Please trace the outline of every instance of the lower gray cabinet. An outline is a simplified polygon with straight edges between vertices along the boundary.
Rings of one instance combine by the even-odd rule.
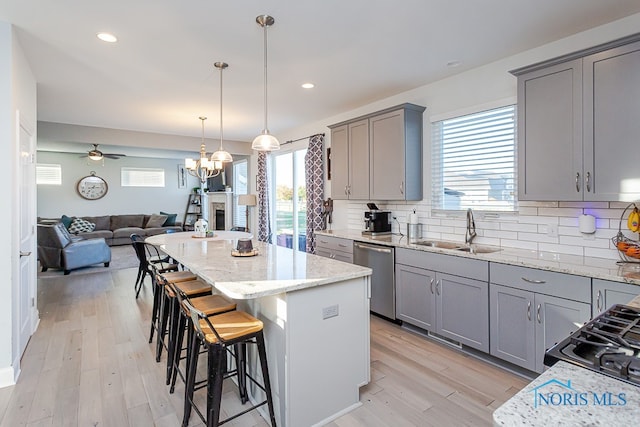
[[[607,281],[599,279],[592,279],[592,302],[592,317],[595,317],[613,305],[618,304],[627,304],[640,293],[640,286],[624,283]]]
[[[353,263],[353,240],[341,238],[331,236],[317,235],[316,238],[316,250],[315,254],[321,256],[349,263]]]
[[[524,368],[537,372],[542,372],[544,368],[543,359],[546,350],[569,335],[591,318],[591,308],[589,291],[590,280],[586,278],[539,270],[491,263],[490,271],[491,283],[489,288],[490,302],[490,354]]]
[[[468,260],[463,258],[412,250],[399,249],[396,252],[396,317],[408,323],[485,352],[489,351],[488,282],[449,274],[452,270],[469,272],[478,269],[480,277],[486,277],[487,269],[486,263],[476,264],[476,260]],[[423,267],[436,266],[449,272],[445,273]],[[465,267],[466,262],[473,264]]]

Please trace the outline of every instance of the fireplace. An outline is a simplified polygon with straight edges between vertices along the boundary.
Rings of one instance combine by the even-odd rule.
[[[230,190],[223,192],[208,192],[207,194],[209,206],[209,216],[208,220],[210,230],[230,230],[233,225],[233,215],[232,211],[233,207],[233,194]]]

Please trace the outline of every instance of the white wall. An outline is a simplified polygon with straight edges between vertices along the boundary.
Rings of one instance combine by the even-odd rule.
[[[386,204],[380,203],[381,207],[392,211],[400,224],[393,222],[393,232],[406,230],[406,216],[413,208],[417,209],[421,221],[424,225],[424,237],[464,241],[465,221],[461,216],[440,218],[431,215],[430,194],[431,183],[430,170],[431,122],[433,117],[467,112],[502,102],[516,102],[516,78],[509,74],[509,70],[545,60],[636,33],[640,27],[640,14],[635,14],[615,22],[583,32],[448,78],[335,116],[301,126],[277,137],[282,141],[321,132],[326,132],[326,144],[330,146],[329,125],[406,102],[427,106],[424,116],[424,172],[423,177],[424,199],[419,202]],[[520,205],[519,215],[503,216],[498,219],[475,218],[478,231],[477,243],[492,244],[538,250],[546,250],[572,255],[617,258],[617,252],[609,240],[617,233],[619,218],[626,203],[596,203],[524,202]],[[364,202],[335,201],[333,230],[344,228],[359,230],[363,229],[363,212],[367,209]],[[577,216],[583,212],[593,213],[598,219],[597,224],[598,230],[595,236],[583,237],[577,230]],[[558,225],[559,237],[547,237],[548,224]],[[328,181],[325,193],[329,198],[331,187]],[[301,142],[291,148],[300,148],[307,143]]]
[[[177,220],[182,221],[189,193],[195,187],[199,186],[199,181],[195,177],[188,175],[188,181],[185,188],[178,188],[178,165],[184,164],[184,159],[145,158],[139,157],[124,157],[118,160],[104,159],[104,167],[101,162],[94,162],[75,154],[37,151],[37,162],[45,164],[60,164],[62,168],[62,186],[38,185],[37,192],[37,216],[48,218],[58,218],[63,214],[70,216],[93,216],[117,214],[147,214],[165,212],[178,214]],[[165,188],[121,187],[121,167],[161,168],[165,170]],[[109,186],[106,196],[97,200],[85,200],[76,192],[76,185],[79,179],[90,174],[94,170],[97,176],[104,178]]]

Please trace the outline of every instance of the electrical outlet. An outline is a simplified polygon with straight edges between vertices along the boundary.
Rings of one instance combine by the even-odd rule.
[[[339,305],[336,305],[338,304],[326,307],[325,306],[322,310],[322,319],[325,320],[329,318],[335,317],[339,315]]]
[[[550,237],[558,237],[558,225],[556,224],[549,224],[547,228],[547,236]]]

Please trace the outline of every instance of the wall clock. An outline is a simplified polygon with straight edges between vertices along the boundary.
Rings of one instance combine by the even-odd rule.
[[[91,171],[89,176],[84,177],[79,180],[77,184],[77,190],[80,196],[86,199],[91,200],[96,200],[104,197],[108,190],[108,185],[104,179],[95,175],[95,171]]]

